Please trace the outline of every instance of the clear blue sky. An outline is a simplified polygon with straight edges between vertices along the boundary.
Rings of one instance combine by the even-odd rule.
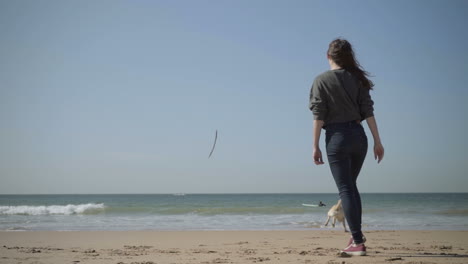
[[[359,181],[361,192],[468,192],[467,123],[468,1],[193,1],[0,1],[0,193],[176,193],[277,192],[337,192],[327,164],[319,167],[312,163],[312,115],[307,107],[310,87],[315,76],[329,69],[325,54],[329,41],[341,35],[353,44],[361,64],[373,74],[375,111],[387,155],[379,166],[373,159],[371,136],[368,131],[370,147]],[[211,159],[207,159],[216,128],[219,132],[217,147]]]

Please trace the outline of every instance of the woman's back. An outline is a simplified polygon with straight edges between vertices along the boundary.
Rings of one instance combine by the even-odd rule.
[[[373,102],[370,97],[368,88],[364,88],[353,74],[344,69],[336,69],[327,71],[316,77],[311,90],[309,108],[311,109],[318,120],[324,120],[325,125],[335,123],[345,122],[355,120],[361,121],[373,115]]]

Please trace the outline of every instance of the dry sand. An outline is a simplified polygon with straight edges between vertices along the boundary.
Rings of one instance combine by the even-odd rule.
[[[76,231],[54,231],[0,232],[0,263],[76,263],[148,264],[223,263],[321,263],[327,264],[372,263],[403,263],[407,264],[428,263],[468,263],[468,231],[366,231],[368,256],[356,257],[344,257],[337,254],[347,243],[350,234],[338,231],[325,230],[323,231]]]

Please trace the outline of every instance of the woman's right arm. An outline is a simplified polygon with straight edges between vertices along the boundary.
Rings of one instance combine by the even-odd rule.
[[[376,121],[374,116],[371,116],[366,119],[369,128],[373,136],[374,142],[374,158],[377,159],[378,163],[383,159],[384,155],[384,149],[380,139],[380,136],[378,130]]]
[[[384,149],[381,142],[380,137],[377,126],[373,111],[375,111],[373,107],[374,103],[370,95],[370,89],[361,87],[361,89],[359,101],[360,113],[363,120],[366,120],[370,130],[373,136],[374,142],[374,158],[378,160],[378,164],[383,159],[384,153]]]

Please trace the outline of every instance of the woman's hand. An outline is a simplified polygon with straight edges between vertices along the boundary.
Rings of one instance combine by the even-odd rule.
[[[374,157],[377,161],[379,164],[382,159],[383,159],[384,155],[384,149],[381,143],[379,142],[374,145]]]
[[[320,148],[316,147],[315,149],[314,147],[313,154],[313,158],[314,162],[316,165],[320,165],[324,164],[322,157],[322,154]]]

